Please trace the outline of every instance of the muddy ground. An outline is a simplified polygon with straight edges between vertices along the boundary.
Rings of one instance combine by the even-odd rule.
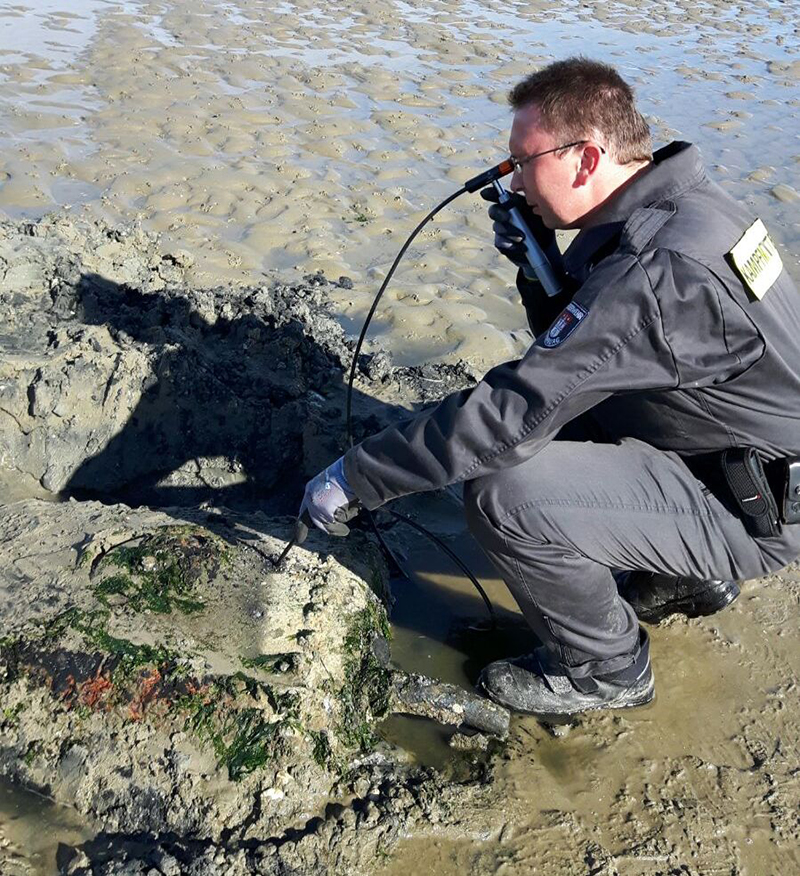
[[[336,455],[343,444],[341,373],[377,285],[408,230],[463,179],[504,157],[508,123],[505,90],[535,65],[579,51],[611,62],[634,84],[659,144],[677,136],[698,142],[716,179],[766,221],[796,279],[800,262],[797,14],[791,2],[607,2],[494,4],[448,0],[419,4],[380,0],[330,10],[308,0],[272,5],[228,0],[40,0],[0,6],[0,210],[23,225],[2,226],[1,262],[0,489],[4,505],[69,494],[83,508],[97,499],[138,506],[195,508],[208,515],[292,514],[304,479]],[[277,857],[272,830],[254,831],[241,848],[195,833],[115,850],[89,803],[76,809],[48,799],[41,774],[33,781],[41,797],[0,785],[0,870],[12,876],[72,871],[148,873],[318,872],[323,848],[332,872],[474,874],[793,874],[800,871],[798,812],[798,571],[794,566],[777,576],[746,583],[738,603],[718,617],[690,622],[678,619],[651,630],[658,699],[642,711],[590,717],[558,729],[515,718],[507,745],[487,760],[454,761],[448,731],[418,719],[393,717],[381,726],[383,764],[366,763],[367,779],[347,788],[328,776],[331,799],[298,824]],[[386,296],[358,373],[355,421],[363,432],[472,379],[529,343],[508,268],[494,256],[482,203],[462,197],[425,230]],[[470,689],[483,662],[531,647],[506,592],[461,529],[458,495],[445,494],[408,502],[404,509],[438,533],[477,569],[501,617],[500,632],[487,632],[484,607],[464,578],[412,531],[387,523],[386,537],[410,578],[392,580],[392,656],[396,664]]]
[[[618,65],[635,88],[659,144],[677,137],[697,142],[721,182],[762,216],[797,266],[800,244],[797,216],[800,165],[795,118],[800,99],[796,3],[778,0],[642,2],[520,2],[500,5],[482,0],[357,0],[342,8],[305,0],[266,5],[257,0],[25,0],[0,7],[0,208],[13,217],[37,217],[57,206],[163,233],[167,246],[192,253],[189,281],[196,287],[232,282],[256,285],[274,271],[358,278],[354,289],[329,289],[329,296],[350,332],[360,327],[374,288],[405,238],[425,214],[467,178],[506,157],[509,119],[505,93],[535,65],[580,51]],[[464,359],[483,366],[513,355],[524,345],[510,271],[492,252],[483,201],[462,195],[423,232],[385,298],[374,333],[399,361],[416,364],[424,358]]]
[[[60,845],[54,863],[67,874],[145,873],[169,860],[193,873],[264,873],[337,871],[370,872],[377,848],[385,851],[419,822],[455,826],[486,785],[486,764],[469,753],[480,739],[462,734],[461,783],[449,784],[381,741],[376,724],[392,712],[423,713],[469,729],[507,736],[508,716],[492,704],[397,673],[389,664],[389,575],[380,551],[361,531],[335,543],[315,533],[275,567],[290,534],[304,479],[344,448],[342,368],[353,347],[324,305],[325,277],[318,274],[292,285],[195,292],[183,282],[181,256],[162,252],[152,235],[59,217],[35,223],[0,223],[3,463],[8,481],[37,484],[36,495],[0,505],[0,608],[4,633],[0,648],[0,766],[4,775],[82,816],[87,841]],[[368,353],[361,358],[352,425],[356,436],[399,413],[388,397],[425,400],[473,380],[462,367],[393,368],[386,357]]]
[[[3,772],[82,816],[83,839],[60,842],[59,871],[78,875],[145,872],[230,873],[400,872],[424,855],[430,872],[657,873],[790,873],[798,859],[796,670],[800,568],[748,584],[732,610],[704,621],[673,620],[652,633],[659,696],[654,704],[632,713],[587,717],[556,727],[516,718],[509,739],[485,752],[457,754],[446,747],[454,732],[417,719],[389,719],[367,699],[360,721],[367,730],[341,741],[334,728],[344,725],[325,680],[346,688],[344,646],[355,618],[370,604],[392,607],[394,664],[470,689],[482,662],[532,645],[506,593],[460,529],[459,497],[449,492],[405,504],[479,569],[498,611],[499,628],[490,630],[479,598],[426,546],[394,523],[384,533],[408,577],[390,579],[375,548],[366,549],[361,533],[338,544],[317,536],[276,575],[269,562],[286,542],[301,481],[343,446],[341,367],[352,346],[326,308],[320,274],[296,285],[194,292],[185,282],[178,258],[146,234],[63,218],[1,226],[4,334],[0,375],[6,477],[68,502],[25,499],[4,504],[2,754]],[[462,367],[397,368],[373,352],[360,363],[355,410],[356,434],[401,414],[400,397],[416,406],[475,378]],[[8,823],[7,866],[35,873]],[[249,739],[255,714],[276,751],[242,745],[237,720]],[[164,555],[192,572],[191,586],[160,578]]]

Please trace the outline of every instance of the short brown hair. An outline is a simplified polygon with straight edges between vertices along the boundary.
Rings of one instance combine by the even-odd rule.
[[[612,66],[580,56],[555,62],[531,74],[519,83],[509,92],[508,99],[514,111],[533,103],[541,111],[544,128],[568,141],[579,140],[584,137],[598,137],[612,158],[620,164],[649,159],[652,154],[652,142],[648,124],[636,108],[633,90]]]

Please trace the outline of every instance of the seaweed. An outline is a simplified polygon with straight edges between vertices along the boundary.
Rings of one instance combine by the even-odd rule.
[[[390,630],[385,611],[381,605],[371,602],[353,617],[344,642],[345,659],[344,664],[345,682],[337,694],[342,707],[341,717],[335,728],[336,735],[345,746],[366,752],[374,748],[378,740],[374,728],[375,722],[387,714],[389,707],[391,680],[391,673],[374,655],[372,645],[375,635],[390,638]]]
[[[237,781],[267,763],[274,755],[276,733],[277,734],[281,724],[265,722],[262,711],[254,708],[247,708],[226,717],[222,731],[222,738],[231,737],[229,742],[220,753],[220,765],[227,765],[229,777],[232,781]]]
[[[79,632],[87,643],[118,659],[117,665],[127,669],[150,665],[160,666],[176,660],[177,655],[164,647],[136,644],[128,640],[113,636],[108,632],[106,626],[111,614],[108,610],[83,611],[73,608],[54,619],[48,626],[45,633],[45,639],[54,638],[60,635],[68,628],[72,628]]]
[[[215,683],[193,695],[182,697],[177,706],[187,712],[184,729],[195,734],[200,741],[211,745],[217,757],[218,766],[227,768],[229,778],[233,781],[239,781],[272,760],[278,753],[282,744],[281,729],[294,719],[299,702],[298,698],[293,696],[289,699],[276,694],[266,685],[260,685],[259,689],[267,693],[270,703],[289,707],[291,714],[283,714],[276,720],[269,720],[261,709],[251,706],[238,709],[226,700],[230,689],[230,681]]]
[[[17,726],[19,722],[19,715],[27,708],[27,704],[24,702],[18,702],[15,706],[2,709],[0,715],[2,719],[1,723],[13,727]]]
[[[323,730],[318,731],[308,730],[306,735],[312,740],[312,756],[316,763],[325,768],[330,768],[332,761],[333,753],[329,737],[327,732]]]
[[[29,744],[25,753],[22,758],[23,763],[28,767],[32,766],[33,762],[41,755],[44,749],[44,743],[40,740],[32,740]]]
[[[97,568],[112,566],[122,570],[99,581],[94,586],[95,597],[104,605],[109,606],[111,596],[122,597],[126,606],[136,612],[147,610],[162,614],[177,610],[187,613],[194,613],[204,610],[205,603],[193,596],[194,587],[201,578],[214,576],[222,561],[228,562],[227,548],[221,540],[205,530],[189,527],[166,527],[156,533],[146,536],[135,546],[121,545],[108,552],[100,561]]]
[[[292,672],[296,669],[298,656],[297,652],[284,652],[286,653],[266,654],[261,654],[254,657],[239,657],[242,665],[250,669],[259,669],[272,674]]]

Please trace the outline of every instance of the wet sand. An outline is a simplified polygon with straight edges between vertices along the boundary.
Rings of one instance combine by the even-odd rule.
[[[740,8],[724,3],[570,3],[555,13],[543,2],[505,5],[444,0],[417,5],[391,0],[353,3],[341,10],[306,0],[266,7],[254,0],[183,2],[146,0],[25,0],[0,6],[0,209],[17,218],[63,207],[163,232],[165,246],[191,251],[195,286],[259,281],[265,274],[324,270],[329,277],[350,276],[355,286],[335,299],[345,326],[355,331],[398,248],[419,220],[462,181],[505,156],[509,112],[504,99],[509,86],[537,64],[580,51],[615,63],[636,87],[660,144],[678,136],[697,142],[722,183],[759,213],[786,248],[790,269],[797,271],[800,242],[797,208],[800,162],[795,116],[800,98],[798,46],[794,5],[766,0]],[[422,232],[385,297],[373,333],[403,362],[460,357],[482,366],[513,356],[525,346],[510,270],[493,251],[484,206],[477,196],[462,196]]]
[[[739,876],[789,876],[800,871],[800,839],[797,737],[800,721],[797,693],[800,653],[796,635],[800,585],[799,564],[777,575],[744,584],[739,600],[727,611],[694,621],[677,616],[649,629],[657,699],[644,708],[586,715],[549,730],[532,717],[515,716],[508,746],[494,764],[495,803],[484,822],[464,820],[464,837],[432,834],[403,841],[375,876],[401,876],[412,871],[438,875],[640,876],[735,874]],[[495,607],[500,628],[495,634],[487,630],[486,613],[472,586],[423,540],[408,539],[404,550],[414,582],[396,589],[393,655],[410,670],[434,675],[469,687],[484,662],[525,651],[530,642],[510,595],[467,534],[460,531],[449,500],[414,498],[419,514],[477,572]],[[422,762],[442,769],[447,760],[446,740],[434,728],[407,723],[392,729]]]
[[[329,277],[350,276],[355,286],[331,293],[344,326],[356,332],[396,251],[419,220],[466,178],[505,157],[508,121],[506,89],[535,65],[579,51],[614,63],[636,87],[659,144],[678,137],[698,143],[717,179],[761,216],[782,246],[788,270],[800,277],[800,148],[796,118],[800,97],[796,4],[765,0],[741,7],[723,3],[587,2],[554,9],[544,2],[506,4],[438,0],[422,5],[390,0],[352,3],[341,9],[303,0],[270,7],[255,1],[23,0],[0,6],[0,211],[17,218],[65,209],[161,232],[165,249],[191,254],[190,281],[197,286],[235,285],[324,270]],[[533,720],[519,719],[497,772],[498,804],[506,806],[508,828],[492,835],[471,824],[463,838],[409,840],[385,863],[386,876],[408,872],[453,873],[789,874],[800,871],[796,744],[798,722],[797,572],[773,585],[751,582],[732,611],[706,621],[672,623],[652,637],[659,699],[647,710],[585,719],[564,738],[554,739]],[[413,246],[380,309],[372,335],[401,362],[463,358],[479,368],[520,353],[526,343],[510,270],[495,253],[481,199],[466,195],[438,216]],[[453,604],[478,614],[467,586],[444,571],[432,576],[441,622],[419,631],[417,604],[399,602],[398,652],[451,680],[468,683],[466,642],[451,642]],[[0,829],[17,843],[32,830],[26,814],[22,832],[4,819]],[[437,740],[423,731],[421,745],[428,757]],[[498,583],[491,597],[511,608]],[[430,602],[430,590],[406,594]]]

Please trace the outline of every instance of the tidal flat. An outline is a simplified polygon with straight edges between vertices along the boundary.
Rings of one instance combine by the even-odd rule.
[[[767,0],[745,4],[723,2],[566,2],[556,7],[540,1],[502,4],[463,0],[353,2],[337,8],[307,0],[265,5],[257,0],[170,2],[154,0],[40,0],[0,6],[0,209],[16,219],[63,208],[115,222],[134,222],[162,234],[166,247],[186,249],[194,259],[190,280],[196,286],[261,282],[274,273],[324,271],[329,278],[352,277],[355,287],[332,296],[344,327],[356,332],[395,253],[422,217],[470,176],[506,157],[509,117],[506,92],[525,72],[552,59],[581,53],[614,63],[634,86],[659,145],[679,137],[698,143],[717,180],[761,216],[785,249],[789,269],[796,274],[800,252],[800,153],[796,120],[800,90],[796,4]],[[484,367],[520,352],[525,345],[510,269],[495,256],[482,200],[466,194],[437,216],[415,242],[384,299],[372,335],[402,363],[462,358]]]
[[[557,7],[539,0],[494,4],[481,0],[365,0],[335,5],[293,0],[19,0],[0,3],[0,217],[32,223],[47,215],[158,234],[163,275],[201,300],[224,289],[241,313],[241,289],[296,283],[321,271],[330,281],[315,292],[349,335],[357,333],[396,251],[423,216],[469,177],[506,157],[510,117],[505,93],[525,73],[556,58],[580,53],[615,64],[635,88],[658,145],[682,138],[700,146],[712,176],[767,223],[791,274],[800,281],[800,67],[797,2],[568,0]],[[458,795],[450,788],[451,815],[416,815],[411,833],[374,844],[372,860],[357,859],[364,872],[393,876],[407,873],[659,876],[666,873],[788,876],[800,871],[797,776],[800,571],[796,568],[745,585],[739,602],[717,618],[672,621],[652,631],[658,700],[636,713],[585,717],[558,729],[517,717],[503,751],[492,756],[491,785],[457,818]],[[370,352],[388,351],[398,366],[453,365],[474,374],[522,352],[529,341],[510,270],[495,253],[483,201],[466,194],[437,216],[414,243],[385,297],[370,335]],[[503,617],[503,636],[486,635],[476,594],[423,540],[393,532],[393,546],[407,558],[412,581],[394,591],[392,657],[405,669],[471,688],[480,661],[506,656],[521,634],[511,599],[457,525],[458,502],[422,498],[410,509],[471,560]],[[57,863],[59,844],[78,847],[103,831],[62,806],[2,785],[0,792],[0,873],[46,876],[67,870]],[[417,720],[402,719],[383,730],[425,768],[448,769],[447,736]],[[0,469],[1,502],[53,497],[32,476]],[[202,471],[210,483],[236,481],[219,450]],[[124,287],[126,265],[110,252],[91,255]],[[340,826],[339,834],[369,835],[369,822]]]

